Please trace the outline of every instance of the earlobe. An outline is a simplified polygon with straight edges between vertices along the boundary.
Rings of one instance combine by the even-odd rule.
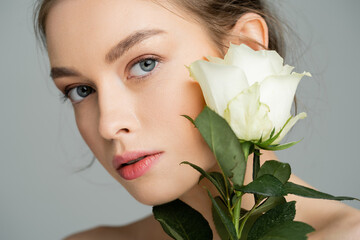
[[[239,44],[243,43],[247,45],[255,50],[259,50],[261,49],[268,48],[269,40],[268,31],[268,27],[264,18],[259,15],[255,13],[247,13],[240,17],[235,25],[230,32],[230,36],[227,40],[227,45],[230,43]]]

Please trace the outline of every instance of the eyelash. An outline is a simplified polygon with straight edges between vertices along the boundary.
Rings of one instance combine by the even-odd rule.
[[[131,66],[130,70],[137,64],[138,64],[147,60],[151,60],[157,62],[153,70],[152,70],[147,74],[145,74],[139,77],[135,77],[131,76],[127,79],[134,79],[132,78],[139,80],[146,78],[151,75],[154,71],[154,70],[158,68],[158,64],[162,62],[162,59],[160,57],[154,56],[143,56],[136,60],[135,63],[131,64]]]
[[[151,60],[157,62],[154,68],[147,74],[142,75],[139,77],[130,76],[128,79],[134,79],[136,83],[137,82],[146,78],[152,75],[153,71],[158,68],[158,64],[162,62],[161,58],[154,56],[147,56],[143,57],[139,58],[141,59],[136,60],[136,62],[132,64],[130,69],[132,69],[135,65],[145,61],[147,60]],[[69,94],[70,91],[75,88],[82,86],[87,86],[93,89],[93,94],[95,91],[96,90],[87,85],[75,85],[77,86],[66,87],[63,94],[61,94],[60,98],[63,103],[64,103],[70,99]]]

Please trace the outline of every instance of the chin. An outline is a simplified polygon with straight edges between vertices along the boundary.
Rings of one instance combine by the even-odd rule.
[[[180,197],[182,195],[178,194],[167,194],[162,191],[160,192],[162,193],[153,192],[144,194],[144,192],[140,194],[131,194],[137,201],[145,205],[151,206],[160,205],[165,203],[170,202]]]
[[[160,205],[165,203],[170,202],[178,198],[179,197],[172,197],[172,198],[168,196],[163,196],[161,197],[157,197],[139,198],[135,198],[137,201],[145,205],[151,206]]]
[[[199,179],[199,175],[195,174],[195,176],[191,179],[173,182],[169,181],[164,181],[160,184],[153,183],[149,183],[139,186],[132,188],[127,188],[128,192],[139,202],[145,205],[153,206],[156,205],[160,205],[174,200],[179,198],[185,194],[197,184]]]

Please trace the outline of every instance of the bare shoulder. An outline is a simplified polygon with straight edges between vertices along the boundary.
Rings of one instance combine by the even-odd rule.
[[[152,240],[165,239],[169,238],[164,234],[160,225],[152,216],[148,216],[148,217],[124,226],[100,226],[93,228],[80,232],[73,234],[65,238],[64,240],[125,240],[140,240],[147,239]]]
[[[118,239],[126,239],[123,232],[120,227],[100,226],[92,228],[71,235],[65,238],[64,240],[85,240],[108,239],[114,239],[114,236],[117,236]]]
[[[320,239],[335,240],[339,239],[346,240],[351,240],[360,239],[360,211],[355,209],[350,209],[349,207],[349,211],[345,211],[336,216],[329,224],[309,235],[309,240],[322,240]]]
[[[314,227],[316,231],[309,235],[309,240],[319,240],[323,239],[330,240],[351,240],[360,239],[360,211],[341,202],[328,200],[304,198],[296,196],[290,195],[286,197],[288,201],[296,200],[296,215],[295,220],[305,222]],[[314,188],[294,175],[293,174],[290,179],[293,182],[312,188]]]

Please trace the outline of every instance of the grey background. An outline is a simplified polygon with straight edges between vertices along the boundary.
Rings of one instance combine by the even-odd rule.
[[[62,104],[57,91],[48,76],[48,64],[46,56],[36,47],[31,21],[33,0],[23,0],[9,1],[1,0],[0,7],[0,107],[1,120],[0,129],[0,239],[60,239],[73,232],[99,225],[120,225],[137,219],[151,212],[151,208],[138,203],[96,163],[90,170],[79,173],[73,172],[91,161],[92,156],[77,131],[73,117],[72,109],[70,103]],[[280,159],[291,163],[294,172],[315,187],[336,195],[348,195],[360,197],[360,186],[359,179],[360,159],[358,155],[360,128],[359,92],[360,86],[359,72],[360,66],[358,41],[360,37],[360,4],[359,0],[336,1],[318,0],[282,1],[279,10],[303,41],[303,49],[292,45],[289,51],[299,50],[297,57],[293,57],[287,62],[295,65],[298,72],[305,70],[310,71],[315,77],[302,80],[298,89],[299,107],[308,113],[308,118],[300,122],[292,132],[287,140],[297,140],[303,138],[302,142],[290,149],[278,153]],[[348,202],[352,206],[360,209],[360,203]]]

